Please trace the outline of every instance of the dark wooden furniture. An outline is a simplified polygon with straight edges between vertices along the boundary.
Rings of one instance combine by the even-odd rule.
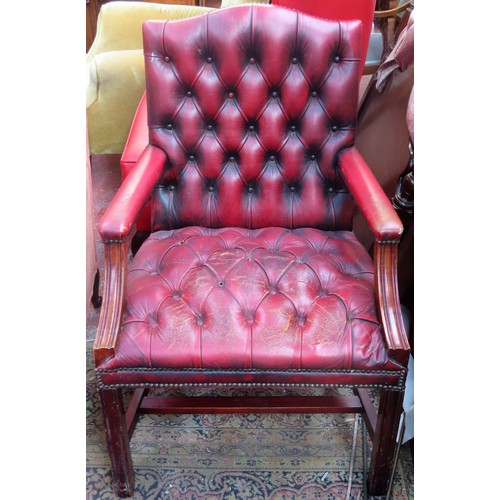
[[[409,352],[398,296],[397,273],[398,244],[403,228],[394,208],[354,145],[361,63],[361,23],[357,21],[329,21],[275,6],[253,3],[174,22],[149,21],[144,24],[144,41],[149,141],[98,225],[105,251],[105,278],[102,311],[94,346],[97,381],[116,492],[121,496],[132,495],[134,480],[129,440],[139,412],[171,413],[228,412],[349,412],[362,414],[373,443],[367,489],[371,495],[387,494],[395,451]],[[190,397],[148,394],[158,388],[169,390],[208,388],[244,390],[350,387],[353,393],[340,396]],[[135,221],[147,200],[151,200],[151,233],[130,262],[129,249]],[[354,202],[358,204],[375,238],[373,259],[351,231]],[[125,388],[137,389],[126,413],[121,392]],[[365,389],[380,388],[377,412]]]

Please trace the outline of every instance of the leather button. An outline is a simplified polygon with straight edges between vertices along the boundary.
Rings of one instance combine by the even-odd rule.
[[[206,61],[208,62],[206,63],[210,63],[209,64],[213,62],[213,59],[211,57],[207,57]]]
[[[312,91],[311,94],[312,97],[317,97],[318,94],[317,91]]]
[[[166,127],[168,130],[172,130],[173,126],[172,124],[167,124]]]
[[[278,93],[277,91],[273,91],[271,94],[271,96],[275,98],[278,97]]]
[[[291,192],[295,192],[296,191],[296,187],[294,186],[290,186],[290,190]]]
[[[209,192],[213,192],[214,191],[214,187],[213,186],[209,186],[208,189]]]
[[[298,63],[298,59],[299,58],[295,57],[293,58],[292,59],[292,64],[296,64]]]
[[[171,185],[168,187],[169,191],[174,191],[175,189],[176,188],[172,185]]]
[[[254,189],[254,188],[250,186],[250,188],[249,186],[247,190],[249,193],[253,193]]]
[[[207,130],[212,131],[213,129],[213,125],[207,125]]]
[[[255,64],[256,61],[254,57],[252,57],[249,59],[249,63],[251,64]]]
[[[329,193],[333,193],[334,192],[334,188],[330,186],[328,189]]]
[[[194,159],[194,155],[190,155],[189,157],[189,161],[194,161],[195,157]]]
[[[291,125],[290,127],[290,131],[295,132],[297,129],[298,128],[294,125]]]
[[[337,55],[334,59],[334,60],[336,63],[340,62],[341,58],[340,60],[340,56]]]
[[[169,56],[167,56],[164,58],[165,62],[169,63],[171,60]]]
[[[256,130],[254,129],[257,128],[253,125],[250,125],[248,128],[248,130],[252,132]]]
[[[234,156],[230,156],[229,159],[230,162],[234,162],[235,161],[235,157]]]
[[[311,154],[310,156],[310,160],[314,160],[312,161],[316,160],[316,156],[315,154]]]
[[[333,125],[332,127],[332,131],[335,132],[339,131],[338,130],[338,126],[337,125]]]
[[[196,322],[198,326],[203,326],[204,324],[204,320],[202,316],[198,315],[196,315]]]
[[[187,97],[191,98],[193,95],[192,91],[189,91],[186,93]]]
[[[227,97],[230,99],[234,98],[234,93],[232,92],[228,92]]]
[[[272,155],[269,157],[270,162],[271,161],[275,161],[276,160],[276,156]]]
[[[181,293],[179,292],[175,292],[172,297],[173,297],[174,300],[180,300],[181,296]]]

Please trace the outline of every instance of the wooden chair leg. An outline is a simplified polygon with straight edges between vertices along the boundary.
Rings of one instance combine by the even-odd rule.
[[[132,462],[129,443],[129,436],[127,430],[123,403],[122,394],[120,389],[111,389],[109,390],[99,390],[99,396],[101,403],[105,431],[113,475],[115,492],[120,497],[128,497],[132,496],[134,485],[133,467]]]
[[[379,407],[376,430],[373,442],[373,447],[368,478],[368,494],[372,496],[381,496],[383,497],[387,495],[392,468],[394,462],[397,443],[397,434],[402,410],[402,406],[404,391],[390,390],[384,390],[380,397]]]

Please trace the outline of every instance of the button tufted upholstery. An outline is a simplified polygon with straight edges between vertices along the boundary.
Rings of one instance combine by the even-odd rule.
[[[366,251],[349,231],[325,232],[310,228],[292,231],[281,228],[251,230],[238,228],[210,229],[191,227],[172,231],[161,231],[153,234],[139,250],[129,270],[123,328],[117,353],[102,369],[135,367],[266,369],[400,369],[387,356],[375,309],[373,283],[373,264]]]
[[[312,18],[283,9],[278,23],[273,8],[259,9],[233,8],[193,19],[188,23],[148,22],[143,26],[150,135],[150,142],[168,153],[168,167],[152,198],[152,231],[195,225],[215,228],[229,226],[256,228],[279,226],[293,228],[306,226],[327,229],[350,229],[353,203],[334,164],[339,150],[353,145],[357,106],[357,85],[361,46],[361,23],[357,21],[332,22]]]
[[[105,245],[105,286],[102,312],[94,346],[99,391],[117,494],[131,495],[133,478],[129,439],[137,408],[145,412],[210,411],[318,411],[363,413],[373,444],[369,494],[382,495],[387,491],[409,352],[397,294],[397,245],[402,229],[400,220],[354,144],[362,27],[359,21],[327,21],[279,7],[251,5],[224,9],[195,18],[172,22],[149,21],[143,24],[149,141],[102,218],[98,228]],[[144,397],[146,388],[211,387],[290,387],[347,385],[358,391],[351,396],[262,399],[203,398],[185,403],[183,398]],[[128,247],[133,225],[150,198],[152,233],[129,263]],[[375,237],[374,261],[350,230],[355,199]],[[378,421],[370,398],[363,387],[382,387]],[[124,386],[137,388],[126,419],[120,391]]]

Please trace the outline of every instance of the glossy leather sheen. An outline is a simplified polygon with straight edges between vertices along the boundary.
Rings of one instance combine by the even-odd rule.
[[[104,241],[122,241],[128,237],[140,212],[148,200],[151,191],[157,183],[164,170],[166,159],[164,151],[149,144],[141,155],[134,168],[122,184],[114,197],[105,214],[101,219],[99,225],[99,230],[101,237]]]
[[[403,227],[402,223],[389,200],[367,164],[359,152],[356,148],[350,148],[341,152],[339,156],[339,164],[340,170],[347,184],[367,222],[370,229],[378,241],[386,242],[389,241],[399,241],[403,231]]]
[[[399,370],[399,366],[388,359],[375,308],[373,267],[370,255],[349,231],[325,232],[310,228],[291,230],[276,228],[253,230],[238,228],[213,229],[189,227],[184,229],[154,233],[140,248],[129,270],[123,324],[116,355],[101,366],[102,371],[140,367],[148,369],[293,370]],[[310,374],[312,383],[319,380]]]
[[[323,18],[341,20],[360,19],[363,25],[362,40],[362,63],[360,67],[360,78],[368,51],[376,1],[377,0],[272,0],[272,4],[298,10],[308,14]]]
[[[164,176],[152,195],[152,231],[198,225],[213,228],[231,226],[257,228],[272,226],[294,228],[307,226],[324,229],[351,229],[353,202],[335,165],[339,151],[354,144],[361,51],[361,21],[327,21],[287,9],[264,5],[232,7],[187,20],[170,22],[148,21],[143,26],[150,143],[165,150],[169,160]]]

